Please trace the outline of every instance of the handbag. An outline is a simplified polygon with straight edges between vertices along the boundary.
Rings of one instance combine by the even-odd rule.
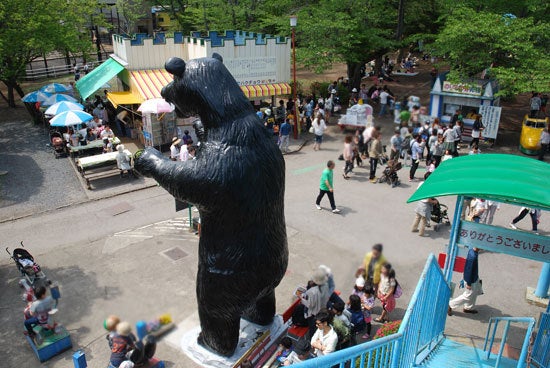
[[[394,298],[400,298],[402,296],[403,292],[403,291],[400,285],[396,279],[396,286],[394,292]]]
[[[312,127],[314,126],[310,127],[309,132],[310,133],[314,133],[314,128]]]

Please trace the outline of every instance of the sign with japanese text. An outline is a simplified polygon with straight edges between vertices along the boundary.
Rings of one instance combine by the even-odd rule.
[[[482,121],[484,128],[480,135],[485,138],[496,139],[498,132],[502,108],[495,106],[488,106],[482,105],[479,109],[479,114],[482,115]]]
[[[491,251],[542,262],[550,262],[550,237],[539,235],[532,233],[493,226],[466,221],[461,221],[458,243],[470,247],[475,247]]]
[[[275,83],[277,82],[277,57],[254,57],[252,58],[239,58],[224,60],[225,65],[240,86],[257,85]]]
[[[444,81],[443,84],[443,89],[442,87],[443,92],[456,93],[465,94],[470,95],[481,96],[483,90],[482,85],[478,84],[473,84],[453,83],[448,81]]]

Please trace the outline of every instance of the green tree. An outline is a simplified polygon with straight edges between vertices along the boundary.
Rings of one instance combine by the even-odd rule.
[[[499,82],[499,95],[508,96],[533,90],[547,90],[550,85],[548,49],[550,45],[550,28],[547,22],[530,17],[518,18],[508,15],[497,14],[489,11],[465,7],[461,7],[454,10],[447,19],[433,46],[436,54],[446,57],[451,67],[449,79],[459,81],[478,77],[484,70],[489,68],[490,76]]]
[[[347,72],[351,86],[358,87],[361,79],[361,70],[365,63],[374,59],[380,61],[383,55],[389,51],[397,48],[401,44],[396,39],[397,9],[400,1],[370,0],[365,1],[349,0],[321,0],[317,3],[306,6],[299,10],[298,43],[299,47],[298,52],[299,59],[307,66],[321,72],[336,62],[345,62],[347,66]]]
[[[54,51],[81,53],[90,49],[91,41],[86,29],[96,8],[97,2],[90,0],[75,1],[55,0],[2,0],[0,4],[0,79],[8,88],[8,103],[10,107],[15,107],[15,91],[22,97],[24,93],[18,82],[25,73],[26,67],[32,60]]]
[[[137,21],[146,15],[145,5],[147,5],[147,2],[136,1],[132,0],[116,0],[116,6],[120,16],[121,16],[121,29],[124,34],[130,35],[134,33]]]

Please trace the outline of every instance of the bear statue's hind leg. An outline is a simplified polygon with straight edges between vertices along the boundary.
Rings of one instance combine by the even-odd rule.
[[[246,320],[263,326],[271,324],[275,315],[276,309],[275,297],[275,293],[273,287],[271,289],[258,298],[255,303],[244,312],[242,318],[246,319]]]
[[[198,337],[197,342],[204,347],[217,353],[218,354],[229,357],[233,355],[238,344],[239,336],[240,319],[239,316],[233,317],[215,318],[210,315],[207,319],[202,319],[201,326],[201,331]]]

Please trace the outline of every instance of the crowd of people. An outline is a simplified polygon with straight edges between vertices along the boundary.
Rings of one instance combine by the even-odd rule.
[[[337,350],[351,346],[359,342],[359,336],[363,341],[372,338],[372,321],[382,324],[390,321],[390,316],[396,305],[396,300],[401,294],[401,287],[397,281],[395,271],[383,255],[383,244],[375,244],[367,254],[355,274],[356,280],[345,301],[341,298],[342,294],[336,291],[334,279],[331,270],[323,265],[314,271],[310,281],[305,288],[298,288],[296,295],[301,303],[295,308],[292,318],[293,324],[308,327],[308,333],[305,338],[300,339],[295,343],[287,337],[281,340],[278,359],[281,365],[286,366],[312,358],[329,354]],[[373,319],[373,312],[378,300],[382,310],[379,317]]]

